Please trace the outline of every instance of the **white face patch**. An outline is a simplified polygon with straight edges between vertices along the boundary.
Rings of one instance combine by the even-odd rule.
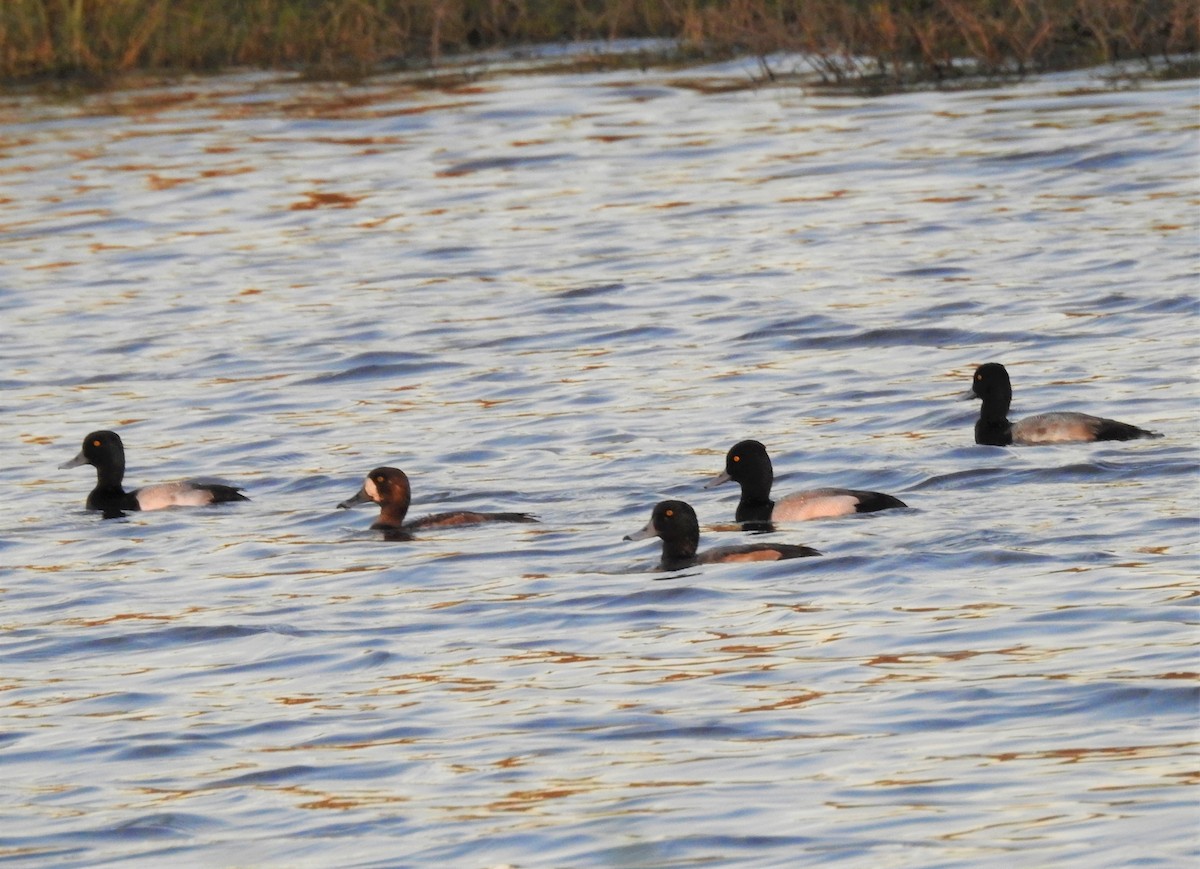
[[[363,490],[367,497],[372,501],[378,503],[380,502],[380,498],[377,485],[375,481],[372,477],[368,476],[365,481],[363,486]]]

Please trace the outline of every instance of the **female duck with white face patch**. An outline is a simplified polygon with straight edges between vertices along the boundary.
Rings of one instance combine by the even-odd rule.
[[[407,475],[400,469],[380,466],[369,473],[359,491],[353,496],[337,505],[341,510],[365,503],[375,503],[381,506],[380,515],[370,528],[387,532],[391,537],[402,538],[407,532],[426,528],[449,527],[489,522],[509,522],[530,523],[538,521],[529,514],[516,512],[488,513],[469,511],[456,511],[436,514],[405,522],[405,518],[411,502],[411,490]]]
[[[736,521],[757,523],[802,521],[906,507],[905,503],[890,495],[877,492],[836,488],[821,488],[794,493],[776,502],[770,499],[773,477],[773,466],[764,445],[756,440],[745,440],[734,445],[727,453],[724,471],[705,485],[711,488],[732,480],[741,484],[741,496],[735,514]]]
[[[1077,412],[1052,412],[1027,417],[1011,423],[1007,417],[1012,399],[1011,381],[1006,368],[998,363],[987,363],[978,367],[973,377],[971,393],[965,397],[982,399],[980,416],[975,425],[975,440],[977,444],[1003,446],[1105,441],[1121,441],[1142,438],[1158,438],[1163,436],[1127,423]]]
[[[760,543],[720,547],[698,554],[699,532],[698,520],[692,507],[685,502],[673,500],[659,502],[653,509],[651,519],[644,528],[623,538],[632,541],[657,536],[662,540],[662,553],[659,570],[676,570],[699,564],[751,561],[771,561],[821,555],[818,551],[807,546],[781,543]]]
[[[75,458],[58,466],[63,469],[89,464],[97,469],[97,485],[87,497],[86,509],[102,511],[107,519],[122,515],[123,511],[148,511],[174,506],[205,506],[218,503],[250,500],[237,488],[226,485],[189,480],[171,483],[151,485],[127,492],[122,485],[125,468],[125,454],[122,439],[113,431],[97,431],[91,433],[84,439],[81,451]]]

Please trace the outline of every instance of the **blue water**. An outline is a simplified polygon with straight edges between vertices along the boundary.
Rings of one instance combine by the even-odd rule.
[[[1197,91],[1193,80],[1119,89],[1092,72],[1053,76],[992,90],[856,98],[782,87],[726,90],[747,72],[736,64],[683,72],[513,75],[441,91],[387,79],[360,87],[291,83],[254,73],[55,102],[15,96],[0,100],[0,430],[5,518],[0,528],[0,857],[12,864],[350,866],[1180,866],[1200,851],[1196,598],[1200,517]],[[768,538],[815,545],[824,557],[656,573],[657,541],[624,542],[664,496],[695,505],[707,547],[746,539],[730,530],[737,490],[703,488],[734,441],[758,437],[775,457],[778,493],[833,484],[896,493],[911,509],[781,528]],[[1079,408],[1164,432],[1160,441],[1006,449],[973,445],[969,375],[983,361],[1004,361],[1015,380],[1014,415]],[[83,509],[92,469],[56,470],[97,427],[124,435],[132,486],[201,474],[244,486],[252,503],[101,519]],[[379,540],[370,509],[335,510],[382,463],[407,470],[417,515],[453,508],[534,511],[542,523],[429,531],[407,544]]]

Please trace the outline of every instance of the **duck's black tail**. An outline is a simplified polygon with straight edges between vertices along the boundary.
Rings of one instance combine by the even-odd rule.
[[[242,494],[239,488],[218,484],[202,484],[197,487],[204,489],[212,494],[212,503],[219,503],[241,501],[250,501],[248,497]]]
[[[1143,438],[1162,438],[1163,434],[1151,431],[1129,424],[1109,419],[1102,419],[1096,429],[1095,437],[1096,441],[1122,441]]]
[[[896,497],[884,493],[864,491],[852,491],[858,499],[855,512],[862,513],[876,512],[887,509],[904,508],[908,506]]]

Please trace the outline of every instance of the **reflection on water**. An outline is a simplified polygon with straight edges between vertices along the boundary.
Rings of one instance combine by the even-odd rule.
[[[1188,81],[1113,92],[1076,73],[991,91],[863,99],[724,87],[737,66],[700,71],[517,76],[434,93],[387,81],[361,87],[286,84],[256,73],[53,103],[13,96],[0,103],[0,308],[7,520],[0,542],[4,624],[0,735],[7,783],[0,854],[68,866],[175,859],[204,864],[355,865],[785,865],[872,861],[891,866],[1180,864],[1195,851],[1196,662],[1189,616],[1196,596],[1196,96]],[[734,441],[760,438],[775,457],[778,493],[827,484],[894,492],[914,509],[782,528],[765,538],[819,547],[824,557],[651,574],[658,546],[621,542],[662,497],[696,505],[706,540],[729,539],[736,492],[702,490]],[[1003,450],[972,444],[975,404],[958,401],[976,364],[994,359],[1010,367],[1017,414],[1080,408],[1166,432],[1163,441]],[[96,427],[122,431],[132,486],[209,472],[247,489],[250,505],[137,514],[106,522],[82,510],[91,479],[55,470]],[[335,505],[377,465],[404,467],[413,481],[413,515],[463,507],[534,512],[541,524],[434,530],[391,544]]]

